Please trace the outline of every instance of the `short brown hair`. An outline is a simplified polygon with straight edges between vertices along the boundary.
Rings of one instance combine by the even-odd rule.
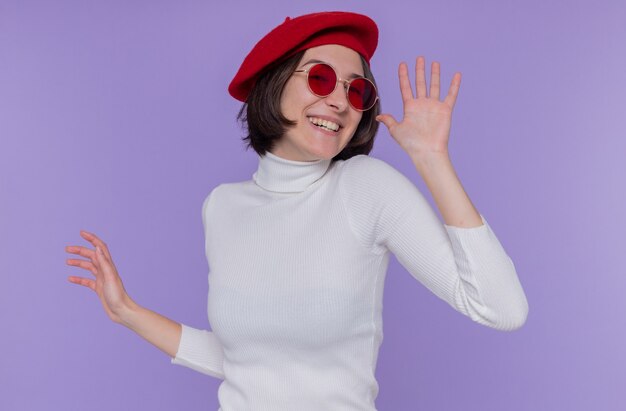
[[[296,123],[284,117],[281,111],[280,102],[283,89],[304,55],[305,51],[301,51],[266,71],[258,78],[247,99],[239,111],[237,118],[249,134],[241,140],[248,141],[246,149],[252,147],[260,156],[271,150],[276,142],[284,135],[288,127],[295,125]],[[380,112],[380,99],[371,110],[365,111],[351,139],[344,149],[331,160],[345,160],[359,154],[369,154],[373,147],[374,141],[379,125],[375,118]],[[374,78],[366,61],[360,56],[364,72],[364,76],[376,84]]]

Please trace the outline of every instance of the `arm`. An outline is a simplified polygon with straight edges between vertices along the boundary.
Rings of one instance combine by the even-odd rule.
[[[222,347],[213,333],[205,330],[195,329],[171,320],[157,313],[142,307],[135,303],[126,292],[107,245],[94,234],[82,231],[81,235],[96,247],[96,251],[80,246],[67,246],[66,251],[88,258],[88,260],[68,259],[67,263],[91,271],[95,279],[72,276],[68,278],[70,282],[90,288],[97,294],[109,318],[116,323],[124,325],[171,357],[174,364],[180,364],[214,377],[223,378],[222,364],[223,360],[223,352]]]
[[[68,259],[66,263],[82,268],[91,272],[95,279],[72,276],[69,277],[70,282],[87,287],[96,293],[106,313],[113,322],[124,325],[138,333],[138,334],[164,352],[171,356],[175,355],[180,339],[181,332],[179,324],[160,315],[137,305],[127,293],[107,245],[96,235],[83,230],[80,235],[91,243],[97,249],[93,250],[86,247],[78,246],[66,246],[66,251],[86,258],[86,260],[76,259]]]
[[[215,335],[211,332],[190,327],[171,320],[155,312],[133,303],[121,316],[123,325],[127,327],[171,357],[171,363],[184,366],[204,374],[221,379],[225,379],[222,367],[223,361],[223,349]]]
[[[456,310],[480,324],[504,331],[512,331],[518,329],[525,323],[528,313],[528,303],[514,265],[483,215],[479,215],[483,224],[477,227],[465,228],[442,225],[436,214],[416,188],[410,195],[413,199],[410,206],[390,229],[382,230],[389,233],[379,239],[380,243],[393,253],[402,266],[415,278]]]
[[[413,155],[412,160],[416,168],[426,183],[444,220],[446,230],[450,240],[460,279],[454,286],[453,297],[457,309],[480,323],[504,330],[513,330],[519,328],[525,323],[528,312],[528,303],[520,283],[513,263],[488,225],[484,229],[484,219],[475,208],[457,176],[447,153],[431,153],[420,157]]]
[[[377,244],[387,247],[410,273],[456,309],[479,323],[503,330],[520,328],[526,320],[528,305],[512,261],[483,217],[473,206],[456,175],[448,158],[448,146],[452,113],[460,87],[461,73],[454,74],[448,94],[440,102],[440,67],[438,62],[432,62],[430,91],[427,96],[424,58],[420,56],[415,63],[416,94],[413,93],[408,74],[408,66],[404,63],[400,64],[398,74],[404,109],[402,122],[398,122],[391,114],[381,114],[376,118],[385,124],[394,140],[407,152],[428,186],[446,223],[442,225],[417,188],[404,178],[400,178],[394,194],[401,198],[392,197],[378,221],[378,233]]]
[[[120,316],[124,325],[171,357],[171,363],[184,366],[204,374],[224,380],[224,375],[222,367],[223,361],[223,350],[219,341],[212,332],[194,328],[173,321],[155,312],[140,306],[133,302]]]
[[[401,173],[383,161],[372,157],[359,155],[350,159],[343,173],[341,187],[351,228],[363,244],[377,254],[392,252],[400,263],[413,277],[455,309],[479,323],[500,330],[513,330],[522,326],[527,318],[528,305],[514,266],[495,234],[481,214],[481,226],[466,228],[442,224],[435,212],[415,185]]]
[[[120,313],[121,323],[171,357],[175,357],[180,343],[182,331],[182,325],[155,312],[140,306],[133,302]]]
[[[222,346],[212,332],[194,328],[173,321],[155,312],[140,306],[133,302],[120,314],[121,323],[127,327],[171,357],[171,363],[185,366],[201,373],[221,379],[225,379],[222,367],[223,359]]]
[[[451,226],[467,228],[473,228],[482,225],[482,221],[480,216],[464,189],[455,171],[447,153],[433,153],[419,157],[416,155],[410,155],[413,163],[425,182],[443,218],[446,225]]]

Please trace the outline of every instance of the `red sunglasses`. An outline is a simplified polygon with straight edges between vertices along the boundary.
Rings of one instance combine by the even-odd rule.
[[[373,107],[378,99],[377,91],[373,82],[364,77],[359,77],[348,80],[338,79],[335,69],[327,63],[316,63],[306,69],[296,70],[294,71],[307,73],[307,81],[310,91],[315,95],[319,97],[326,97],[333,93],[338,82],[343,82],[349,104],[357,111],[367,111]]]

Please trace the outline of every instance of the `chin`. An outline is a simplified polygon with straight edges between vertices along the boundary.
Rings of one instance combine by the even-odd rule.
[[[320,151],[316,151],[310,152],[311,156],[316,159],[329,160],[335,157],[342,150],[336,151],[338,150],[327,151],[329,150],[318,150]]]

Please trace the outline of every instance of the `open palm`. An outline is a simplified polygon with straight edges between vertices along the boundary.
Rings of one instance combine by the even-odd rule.
[[[460,87],[461,73],[455,73],[448,93],[444,100],[440,102],[440,67],[438,62],[433,62],[431,70],[431,88],[428,96],[425,75],[425,60],[421,55],[416,62],[416,98],[414,95],[410,82],[406,63],[401,63],[398,72],[401,93],[403,101],[403,119],[399,123],[391,114],[382,114],[377,117],[388,129],[391,135],[408,154],[418,156],[431,153],[447,153],[452,113]]]

